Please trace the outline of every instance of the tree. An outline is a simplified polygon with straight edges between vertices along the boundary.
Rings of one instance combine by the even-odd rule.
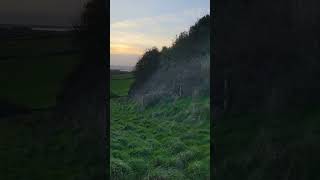
[[[139,84],[143,82],[149,78],[157,68],[159,64],[160,54],[160,53],[156,47],[154,47],[146,51],[137,63],[134,70],[134,74],[136,79],[136,82]]]

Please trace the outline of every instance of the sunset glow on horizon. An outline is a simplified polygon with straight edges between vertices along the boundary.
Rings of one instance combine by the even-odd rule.
[[[199,19],[203,16],[210,13],[210,0],[193,0],[189,1],[181,0],[138,0],[134,1],[130,0],[111,0],[110,3],[111,16],[110,35],[110,65],[116,65],[133,66],[141,55],[149,48],[156,47],[161,50],[163,46],[171,46],[177,35],[184,31],[188,31],[190,27]]]

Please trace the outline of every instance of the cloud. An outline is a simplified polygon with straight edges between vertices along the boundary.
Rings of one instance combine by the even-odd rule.
[[[176,13],[174,13],[156,16],[133,19],[129,19],[112,23],[111,26],[111,30],[121,30],[125,29],[136,30],[143,28],[151,28],[151,30],[162,26],[159,25],[168,24],[173,24],[177,23],[177,27],[179,27],[179,24],[187,22],[194,21],[209,13],[210,12],[208,8],[193,8],[191,9],[186,10]],[[168,27],[163,26],[162,27],[162,28],[166,28]]]
[[[176,16],[172,14],[166,14],[168,15],[164,15],[152,17],[147,17],[135,19],[131,19],[117,22],[111,24],[111,28],[114,29],[133,28],[139,28],[148,26],[152,25],[156,25],[160,23],[175,23],[179,22],[180,19]]]
[[[143,53],[140,48],[133,46],[132,46],[125,44],[111,44],[110,49],[111,47],[111,54],[133,54],[138,55]]]

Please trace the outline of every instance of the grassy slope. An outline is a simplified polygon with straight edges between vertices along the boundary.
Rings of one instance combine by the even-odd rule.
[[[198,178],[205,179],[209,177],[210,142],[209,117],[209,98],[199,99],[200,100],[182,99],[169,104],[165,103],[161,104],[141,110],[140,107],[133,102],[118,99],[111,102],[111,171],[114,178],[126,177],[129,179],[135,178],[139,179],[144,177],[157,178],[165,178],[186,179]]]
[[[117,179],[124,179],[161,178],[187,179],[198,178],[205,179],[209,178],[210,141],[209,118],[210,120],[209,98],[202,98],[196,99],[186,98],[180,99],[174,102],[168,102],[145,108],[141,107],[137,104],[125,98],[111,99],[111,170],[112,178]],[[111,83],[111,90],[118,93],[126,94],[124,90],[128,90],[131,81],[123,80],[119,80],[120,76],[113,76]]]

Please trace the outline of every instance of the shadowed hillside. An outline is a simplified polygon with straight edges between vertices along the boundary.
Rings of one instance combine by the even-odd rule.
[[[225,100],[228,105],[225,110],[236,112],[264,111],[275,112],[298,109],[317,104],[320,97],[318,92],[319,88],[318,81],[320,77],[320,64],[318,60],[319,56],[319,11],[315,11],[320,2],[312,0],[303,2],[281,1],[264,2],[254,1],[244,1],[238,0],[233,2],[228,1],[217,3],[215,41],[217,62],[215,62],[216,74],[214,84],[216,91],[215,96],[217,100],[214,106],[223,108],[223,100],[220,98],[229,97]]]
[[[230,180],[268,180],[272,179],[281,180],[291,179],[300,180],[319,179],[319,173],[316,167],[320,159],[319,152],[320,148],[319,143],[319,82],[320,77],[319,44],[319,32],[320,24],[319,1],[312,0],[304,1],[277,1],[237,0],[235,1],[222,1],[216,2],[214,38],[215,36],[215,54],[213,88],[213,109],[221,114],[216,113],[214,135],[216,146],[216,157],[215,162],[217,179]]]
[[[107,87],[108,64],[106,51],[107,47],[108,25],[106,9],[106,1],[100,0],[93,0],[88,2],[82,15],[82,22],[76,29],[77,31],[75,41],[76,45],[81,49],[81,58],[82,62],[75,69],[64,81],[63,88],[57,100],[56,122],[60,127],[76,129],[78,133],[74,135],[79,146],[81,146],[80,150],[82,154],[80,160],[71,165],[75,166],[79,163],[86,167],[91,166],[92,170],[86,171],[83,179],[105,179],[108,175],[106,158],[108,153],[107,134],[107,100],[109,95]]]
[[[199,20],[195,25],[190,28],[189,32],[184,32],[179,35],[171,47],[164,47],[160,52],[155,48],[148,50],[141,58],[134,71],[136,78],[135,82],[130,89],[129,96],[143,103],[149,103],[163,97],[168,97],[173,98],[177,97],[190,96],[209,95],[210,79],[210,16],[208,15]]]

